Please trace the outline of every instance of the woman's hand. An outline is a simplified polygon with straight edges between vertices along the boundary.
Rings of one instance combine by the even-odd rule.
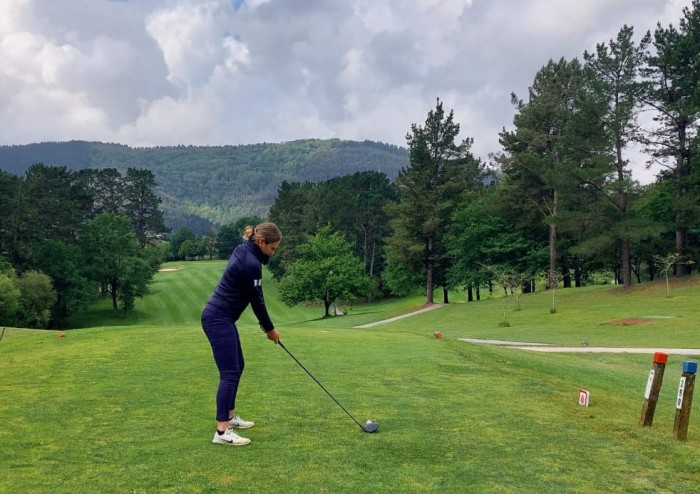
[[[273,328],[272,330],[266,332],[267,338],[272,341],[276,344],[278,343],[280,339],[280,335],[278,331],[277,330]]]

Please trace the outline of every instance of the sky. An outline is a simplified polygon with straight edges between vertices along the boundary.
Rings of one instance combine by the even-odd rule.
[[[499,149],[498,132],[512,128],[511,92],[524,99],[537,71],[551,59],[578,57],[615,37],[624,24],[634,26],[636,40],[659,23],[678,26],[683,7],[692,4],[687,0],[0,0],[0,144],[79,140],[113,142],[136,146],[175,145],[233,145],[315,138],[377,141],[404,146],[412,123],[422,125],[439,98],[460,125],[460,139],[474,138],[473,153],[485,160]],[[654,169],[645,170],[642,156],[632,157],[635,177],[645,184],[653,179]]]

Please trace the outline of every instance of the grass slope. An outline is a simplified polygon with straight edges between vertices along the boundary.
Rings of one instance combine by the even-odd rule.
[[[398,315],[422,304],[420,296],[351,308],[346,316],[322,319],[323,307],[287,308],[279,303],[273,281],[266,280],[266,300],[288,348],[361,421],[370,418],[382,424],[378,434],[364,434],[283,351],[264,338],[250,313],[241,320],[241,335],[247,360],[238,410],[258,423],[247,435],[254,441],[250,447],[234,448],[211,446],[216,370],[199,323],[200,311],[223,268],[223,262],[182,263],[178,271],[159,273],[151,294],[137,304],[137,312],[126,320],[111,319],[108,304],[73,322],[80,327],[57,339],[55,332],[8,329],[0,345],[0,492],[25,492],[367,492],[698,492],[700,483],[698,410],[692,414],[688,441],[673,440],[674,404],[683,356],[670,357],[653,428],[641,428],[638,423],[651,355],[546,354],[463,343],[461,337],[495,338],[579,345],[584,338],[592,345],[700,347],[697,300],[700,293],[697,277],[675,283],[668,298],[662,285],[649,284],[627,292],[608,287],[557,291],[557,314],[549,314],[551,293],[522,296],[520,311],[507,310],[511,328],[498,328],[504,300],[496,298],[475,303],[455,303],[437,310],[370,329],[353,329],[358,325]],[[649,315],[674,317],[632,326],[611,325],[606,322]],[[577,391],[581,386],[591,390],[591,408],[577,406]],[[432,336],[434,330],[446,335],[441,341]]]

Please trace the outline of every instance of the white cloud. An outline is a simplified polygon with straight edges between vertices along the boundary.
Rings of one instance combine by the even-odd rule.
[[[498,149],[498,131],[512,125],[511,91],[525,97],[536,71],[551,58],[574,58],[615,36],[623,24],[633,25],[638,35],[655,28],[657,22],[678,24],[682,8],[692,0],[497,0],[132,0],[118,1],[78,0],[3,0],[0,4],[0,117],[5,123],[0,143],[23,143],[44,140],[91,139],[139,145],[172,144],[234,144],[331,137],[379,140],[403,146],[411,123],[422,123],[438,96],[454,111],[464,137],[475,137],[474,151],[483,157]]]

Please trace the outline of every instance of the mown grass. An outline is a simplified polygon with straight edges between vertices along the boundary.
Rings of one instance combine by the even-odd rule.
[[[700,290],[697,277],[676,282],[668,298],[663,285],[648,284],[626,292],[608,286],[558,291],[556,314],[550,314],[551,294],[538,293],[521,297],[521,311],[508,311],[509,328],[499,328],[504,300],[496,298],[470,304],[458,300],[444,308],[366,330],[354,327],[398,315],[424,303],[420,296],[351,307],[346,315],[324,319],[322,307],[287,308],[279,303],[273,281],[266,280],[266,300],[286,345],[358,420],[372,419],[382,424],[378,434],[364,434],[287,355],[264,338],[249,312],[240,323],[247,368],[241,385],[239,412],[258,423],[247,435],[254,443],[239,449],[211,445],[216,371],[198,316],[224,265],[220,262],[181,263],[179,271],[160,273],[151,294],[137,304],[137,312],[125,320],[113,319],[107,302],[73,322],[79,328],[58,339],[56,332],[8,329],[0,345],[0,488],[1,492],[442,492],[698,492],[700,435],[695,410],[686,442],[673,439],[675,394],[683,356],[671,356],[653,428],[639,427],[639,417],[651,355],[547,354],[464,343],[459,337],[491,338],[579,345],[583,339],[594,345],[670,347],[700,347],[697,300]],[[674,317],[640,325],[616,326],[607,322],[652,315]],[[577,405],[579,387],[591,390],[591,408]],[[444,339],[434,339],[433,331],[443,332]]]

